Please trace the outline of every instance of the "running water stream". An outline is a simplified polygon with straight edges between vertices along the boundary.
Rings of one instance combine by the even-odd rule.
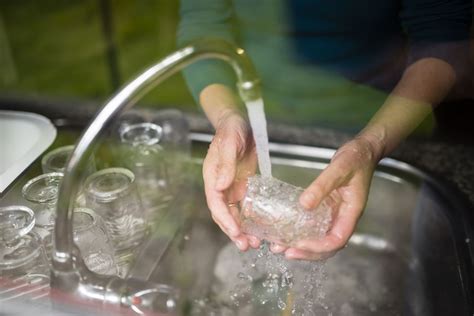
[[[262,98],[246,102],[246,106],[250,123],[252,130],[254,139],[256,146],[258,162],[260,172],[263,177],[271,177],[272,175],[270,158],[269,151],[269,146],[268,142],[267,125],[264,109],[264,107]]]

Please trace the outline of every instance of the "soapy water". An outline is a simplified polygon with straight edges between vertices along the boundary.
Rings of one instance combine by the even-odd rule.
[[[246,106],[251,127],[256,147],[257,153],[258,163],[260,172],[263,177],[271,177],[272,174],[268,140],[267,127],[266,117],[265,117],[263,101],[262,99],[259,99],[246,102]]]

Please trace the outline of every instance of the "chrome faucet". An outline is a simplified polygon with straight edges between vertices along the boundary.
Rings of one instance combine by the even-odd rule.
[[[237,74],[237,87],[241,97],[245,102],[260,98],[259,79],[252,64],[243,49],[221,40],[205,39],[191,44],[174,52],[146,70],[113,96],[98,112],[78,141],[65,169],[65,174],[59,192],[57,207],[57,216],[55,224],[55,249],[53,253],[51,280],[52,287],[75,298],[94,304],[98,304],[108,308],[131,308],[135,310],[142,308],[153,310],[153,300],[158,296],[169,292],[166,286],[135,279],[124,279],[114,276],[103,276],[90,271],[85,265],[76,246],[73,241],[73,221],[75,202],[79,187],[81,172],[103,133],[122,112],[130,108],[147,92],[156,86],[168,77],[196,61],[203,59],[214,58],[221,59],[229,63]],[[174,303],[172,294],[166,304],[172,309]]]

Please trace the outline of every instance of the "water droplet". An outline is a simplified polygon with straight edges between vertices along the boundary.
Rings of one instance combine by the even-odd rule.
[[[279,297],[277,304],[278,308],[281,310],[285,310],[287,306],[285,302],[280,298]]]

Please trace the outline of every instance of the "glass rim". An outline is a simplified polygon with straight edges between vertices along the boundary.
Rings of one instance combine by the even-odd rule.
[[[23,239],[30,238],[30,243],[32,242],[36,243],[36,247],[32,251],[28,253],[24,256],[19,258],[7,260],[0,260],[0,270],[11,270],[22,266],[29,263],[41,255],[43,246],[38,235],[32,231],[20,238]]]
[[[32,209],[26,206],[20,205],[9,205],[11,206],[0,207],[0,213],[4,213],[15,211],[21,211],[26,213],[31,216],[31,222],[27,225],[17,230],[19,233],[20,238],[25,235],[29,233],[33,228],[35,226],[35,222],[36,220],[35,215]]]
[[[68,154],[71,154],[74,148],[74,145],[66,145],[54,149],[45,154],[41,160],[42,167],[43,166],[47,165],[49,169],[55,169],[57,173],[58,172],[63,172],[65,167],[59,168],[52,168],[49,162],[52,158],[60,154],[62,154],[66,152],[71,152]]]
[[[73,231],[76,232],[81,232],[87,230],[96,225],[97,225],[98,221],[98,216],[92,209],[83,207],[79,207],[81,208],[75,208],[74,211],[74,216],[76,216],[76,213],[83,213],[88,215],[92,218],[92,222],[90,224],[81,226],[78,228],[73,227]]]
[[[155,123],[147,122],[141,122],[143,123],[130,124],[123,127],[120,131],[120,138],[122,142],[134,145],[146,145],[150,146],[159,143],[162,138],[163,134],[163,128],[159,125]],[[157,134],[157,137],[148,140],[141,143],[136,144],[134,143],[136,142],[127,140],[124,135],[131,131],[142,128],[154,130]]]
[[[114,200],[118,197],[128,194],[135,182],[135,177],[134,173],[130,170],[125,168],[117,167],[113,167],[100,170],[94,173],[87,178],[84,183],[83,192],[88,195],[93,197],[99,201],[106,202]],[[114,173],[121,174],[128,178],[130,181],[129,185],[124,188],[119,188],[111,191],[103,192],[99,192],[90,190],[90,184],[98,178],[102,177],[105,175],[113,174]]]
[[[54,197],[45,199],[41,199],[31,198],[28,193],[32,186],[38,182],[48,178],[56,178],[60,181],[63,179],[64,175],[62,172],[48,172],[50,173],[45,173],[35,177],[29,180],[22,188],[22,196],[27,200],[31,202],[38,203],[42,203],[51,201],[56,199],[58,197]]]

